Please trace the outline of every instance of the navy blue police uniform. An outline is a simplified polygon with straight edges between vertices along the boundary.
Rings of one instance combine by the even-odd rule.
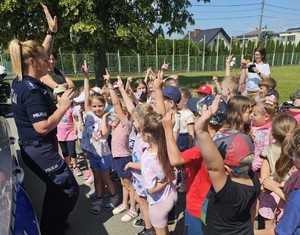
[[[45,135],[40,134],[34,130],[33,124],[42,121],[46,120],[54,113],[57,108],[47,91],[44,85],[38,80],[29,76],[24,76],[21,82],[15,78],[12,85],[12,105],[15,122],[18,130],[20,148],[23,161],[29,168],[43,180],[47,187],[44,199],[40,225],[42,234],[64,234],[65,225],[69,214],[73,209],[79,196],[79,187],[75,178],[71,171],[63,159],[58,153],[58,143],[56,135],[57,131],[55,128]]]

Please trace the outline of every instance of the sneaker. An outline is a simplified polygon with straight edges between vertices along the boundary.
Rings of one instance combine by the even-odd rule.
[[[126,214],[122,216],[121,221],[125,223],[128,222],[129,222],[134,219],[138,217],[138,213],[136,211],[128,210]]]
[[[92,207],[91,209],[93,214],[97,214],[100,213],[101,209],[103,205],[103,199],[101,198],[102,199],[97,199],[93,202],[92,203]]]
[[[149,229],[144,228],[141,232],[140,232],[135,235],[155,235],[155,232],[153,228]]]
[[[145,223],[143,219],[141,218],[142,219],[133,220],[132,225],[135,227],[145,227]]]
[[[73,173],[77,176],[82,176],[82,174],[81,170],[77,167],[75,168],[73,168]]]
[[[121,204],[117,207],[113,209],[112,213],[114,214],[112,215],[116,215],[120,214],[125,211],[128,210],[128,206],[123,204],[124,203]]]
[[[107,210],[113,209],[115,208],[119,201],[119,197],[117,193],[115,196],[111,197],[110,198],[109,200],[111,201],[109,202],[105,205],[105,209],[109,209]]]
[[[85,170],[84,174],[84,178],[85,180],[89,179],[91,175],[90,176],[90,171],[89,170]]]
[[[89,199],[96,200],[97,198],[95,190],[94,192],[89,193],[88,196]]]
[[[90,177],[82,184],[86,186],[91,186],[94,182],[94,177]]]

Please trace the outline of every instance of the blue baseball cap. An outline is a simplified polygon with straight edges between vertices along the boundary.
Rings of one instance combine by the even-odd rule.
[[[174,86],[166,86],[165,88],[164,86],[162,93],[163,93],[163,97],[174,101],[177,105],[180,102],[181,98],[181,94],[178,88]]]
[[[187,104],[186,104],[189,109],[193,112],[194,112],[198,113],[197,104],[202,98],[196,97],[192,97],[194,98],[190,98],[187,102]]]
[[[222,125],[227,118],[227,106],[226,102],[222,99],[221,98],[219,107],[215,115],[211,118],[210,122],[211,124],[219,126]],[[215,98],[216,97],[212,95],[202,98],[197,104],[197,109],[199,114],[201,115],[202,113],[203,105],[206,105],[207,107],[211,106]]]

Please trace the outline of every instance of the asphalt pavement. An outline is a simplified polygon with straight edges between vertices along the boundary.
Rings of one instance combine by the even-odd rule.
[[[109,235],[133,235],[141,231],[143,228],[137,228],[131,225],[131,222],[127,223],[124,223],[120,220],[123,214],[114,216],[110,210],[105,210],[103,207],[100,213],[95,215],[91,213],[91,199],[89,199],[87,195],[92,188],[83,185],[84,180],[82,176],[76,178],[80,187],[80,194],[79,199],[73,211],[70,215],[68,221],[70,225],[69,229],[66,231],[66,235],[88,235],[92,234]],[[22,166],[25,172],[25,177],[24,184],[27,192],[31,200],[39,221],[41,215],[42,205],[45,190],[45,186],[41,180],[26,167],[21,158],[18,144],[16,143],[15,145],[18,155],[20,165]],[[176,235],[183,234],[184,224],[183,212],[185,207],[185,194],[178,194],[179,198],[175,210],[178,215],[178,219],[176,223],[169,225],[170,234]],[[18,139],[17,132],[13,118],[8,118],[13,136]],[[116,188],[121,200],[121,186],[119,182],[115,181]],[[80,168],[84,170],[83,164],[79,160]],[[108,198],[104,199],[108,201]]]

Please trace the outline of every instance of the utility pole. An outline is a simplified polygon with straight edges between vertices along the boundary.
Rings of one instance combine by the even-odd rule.
[[[259,29],[258,38],[260,38],[262,27],[262,23],[264,12],[264,10],[265,0],[262,0],[261,14],[260,18]]]

